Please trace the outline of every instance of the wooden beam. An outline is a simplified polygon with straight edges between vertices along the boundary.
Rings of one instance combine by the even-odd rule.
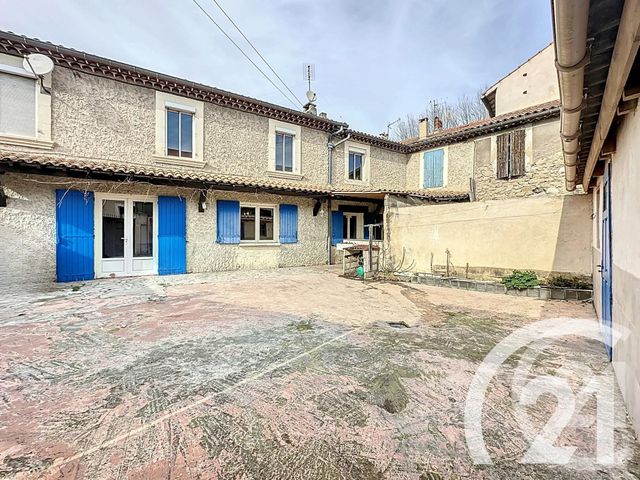
[[[601,153],[602,156],[609,156],[614,154],[616,150],[616,136],[617,128],[612,127],[610,130],[608,135],[603,145]]]
[[[622,116],[634,112],[636,108],[638,103],[638,99],[633,99],[629,100],[620,102],[617,108],[616,113],[617,116]]]
[[[623,96],[622,97],[623,101],[631,100],[640,98],[640,85],[636,85],[634,86],[625,88],[623,92]]]
[[[604,175],[606,163],[605,161],[601,159],[596,164],[593,171],[592,176],[593,177],[599,177],[603,175]]]
[[[619,27],[608,73],[607,80],[596,127],[593,137],[582,181],[585,190],[589,188],[590,179],[596,162],[599,158],[601,150],[617,111],[617,107],[638,51],[640,43],[640,0],[625,0]]]

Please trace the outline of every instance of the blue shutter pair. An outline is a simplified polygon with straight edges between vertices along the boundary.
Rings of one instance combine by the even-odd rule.
[[[240,203],[237,201],[223,200],[217,200],[217,229],[216,242],[223,244],[240,244]],[[297,243],[298,239],[298,206],[284,204],[280,206],[280,243]]]
[[[89,280],[95,278],[94,263],[94,193],[60,189],[56,193],[56,276],[58,282]],[[158,200],[158,273],[162,275],[186,273],[186,200],[179,197],[161,197]]]
[[[444,149],[432,150],[434,151],[425,152],[423,164],[424,172],[424,181],[423,188],[429,188],[442,187],[443,183]]]

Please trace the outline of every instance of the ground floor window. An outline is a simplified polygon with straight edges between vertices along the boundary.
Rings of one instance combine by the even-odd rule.
[[[240,241],[275,241],[274,229],[275,207],[266,206],[242,205],[240,211]]]
[[[343,231],[344,239],[349,240],[361,239],[364,237],[363,232],[363,214],[357,213],[349,213],[345,212],[343,215]]]

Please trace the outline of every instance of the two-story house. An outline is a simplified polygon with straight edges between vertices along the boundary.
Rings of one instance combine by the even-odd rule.
[[[4,31],[0,36],[0,182],[2,200],[0,210],[0,284],[28,284],[41,281],[69,281],[111,276],[176,273],[321,264],[327,263],[332,243],[366,238],[365,223],[379,217],[385,193],[405,194],[405,156],[400,147],[389,141],[376,145],[350,137],[347,125],[319,116],[293,110]],[[40,53],[53,61],[53,70],[43,75],[35,75],[26,57]],[[437,192],[433,199],[467,199],[466,192]],[[429,192],[417,192],[420,197],[432,198]]]
[[[558,197],[563,185],[551,172],[562,168],[562,154],[557,138],[559,107],[543,94],[531,94],[539,83],[532,81],[522,95],[536,103],[516,98],[499,99],[503,89],[523,67],[491,88],[484,97],[495,98],[494,116],[484,121],[426,135],[405,143],[356,131],[325,116],[295,110],[7,32],[0,34],[0,285],[27,285],[38,282],[83,280],[100,277],[159,274],[326,264],[338,260],[337,246],[367,240],[369,224],[385,224],[372,230],[376,241],[386,241],[385,252],[393,252],[393,244],[414,249],[416,258],[436,249],[413,243],[411,232],[393,235],[394,210],[389,206],[404,202],[434,207],[480,200],[533,196]],[[38,76],[29,61],[35,53],[50,58],[53,68]],[[415,268],[426,269],[428,265],[418,260]]]

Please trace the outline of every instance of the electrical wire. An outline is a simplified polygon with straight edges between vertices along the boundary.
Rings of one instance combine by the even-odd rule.
[[[218,2],[217,0],[212,0],[221,11],[255,52],[269,68],[271,71],[298,102],[304,108],[304,104],[289,87],[269,63],[246,36],[239,27]]]
[[[249,57],[244,51],[226,32],[200,4],[197,0],[192,0],[195,4],[207,17],[227,38],[245,57],[277,90],[290,102],[297,108],[296,104],[290,97],[286,95],[284,91],[274,83],[270,77]]]

